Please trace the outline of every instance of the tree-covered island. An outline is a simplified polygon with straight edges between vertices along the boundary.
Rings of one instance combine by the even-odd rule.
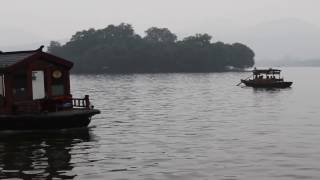
[[[172,72],[209,72],[226,71],[228,67],[233,67],[241,69],[254,66],[254,52],[248,47],[240,43],[228,44],[221,42],[212,43],[212,37],[207,34],[198,34],[178,40],[176,35],[166,28],[162,28],[152,27],[145,31],[145,36],[143,37],[135,33],[133,27],[129,24],[123,23],[117,26],[111,25],[103,29],[93,29],[85,30],[75,33],[66,44],[62,45],[58,42],[52,41],[48,48],[49,52],[75,62],[74,73],[149,73]]]

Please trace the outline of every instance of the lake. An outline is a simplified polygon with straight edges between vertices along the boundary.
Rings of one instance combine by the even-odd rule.
[[[245,72],[178,74],[144,74],[122,75],[72,75],[71,84],[74,97],[89,94],[95,107],[101,110],[101,114],[94,117],[89,128],[55,131],[44,131],[4,132],[0,133],[0,179],[10,178],[33,179],[137,179],[159,180],[164,179],[186,180],[201,179],[238,180],[291,179],[320,179],[320,103],[319,86],[320,68],[304,68],[283,68],[284,79],[294,81],[292,88],[268,90],[235,86],[240,79],[248,77],[251,73]]]

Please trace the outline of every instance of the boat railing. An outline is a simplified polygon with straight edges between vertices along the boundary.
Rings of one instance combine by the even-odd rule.
[[[85,97],[83,98],[72,98],[72,103],[74,108],[89,108],[90,106],[89,95],[85,95]]]
[[[44,100],[22,101],[15,102],[12,107],[12,112],[17,113],[33,113],[48,112],[52,112],[70,109],[70,108],[83,109],[88,109],[92,106],[90,106],[89,96],[87,95],[86,94],[84,98],[74,98],[67,100],[52,100],[48,99]]]

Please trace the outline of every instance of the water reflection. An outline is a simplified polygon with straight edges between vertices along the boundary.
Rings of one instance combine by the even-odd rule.
[[[272,92],[270,93],[276,92],[287,91],[291,90],[291,87],[287,88],[282,88],[284,89],[276,88],[252,88],[254,93],[265,92]],[[252,87],[247,87],[250,88]]]
[[[92,141],[93,139],[88,128],[80,129],[64,131],[34,132],[8,133],[0,133],[0,179],[8,178],[37,179],[37,178],[44,179],[42,178],[50,179],[54,178],[63,179],[72,179],[77,175],[70,173],[74,166],[71,161],[71,152],[73,147],[80,144],[80,143]]]

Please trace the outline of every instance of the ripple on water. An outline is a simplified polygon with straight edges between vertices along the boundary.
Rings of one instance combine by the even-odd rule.
[[[289,68],[285,69],[286,78],[294,80],[294,85],[291,89],[277,90],[254,90],[250,88],[242,88],[235,86],[241,77],[247,77],[248,73],[168,74],[115,75],[72,75],[72,89],[74,98],[89,93],[93,104],[103,112],[94,117],[90,127],[85,129],[45,132],[12,132],[0,134],[0,179],[8,178],[35,179],[186,179],[219,179],[223,180],[254,179],[320,179],[319,163],[320,159],[319,141],[320,137],[319,104],[316,100],[320,91],[320,86],[304,81],[320,74],[317,68]]]

